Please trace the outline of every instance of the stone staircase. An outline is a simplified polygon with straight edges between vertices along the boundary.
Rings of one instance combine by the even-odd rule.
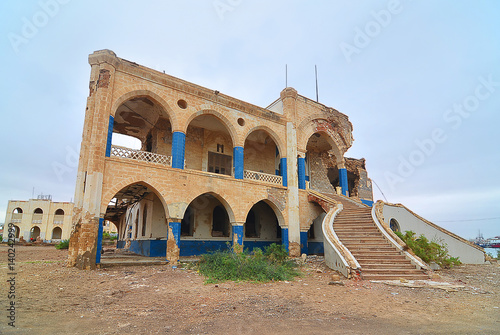
[[[348,199],[337,195],[329,194],[324,194],[343,204],[344,208],[337,216],[334,221],[333,226],[335,232],[340,240],[349,250],[361,266],[361,278],[368,280],[386,280],[409,279],[413,280],[422,279],[429,279],[429,277],[423,270],[419,270],[394,246],[384,237],[373,221],[370,207],[359,205]]]

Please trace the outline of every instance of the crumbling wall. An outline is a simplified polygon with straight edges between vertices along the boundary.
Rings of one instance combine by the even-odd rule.
[[[345,165],[348,172],[355,176],[354,184],[355,186],[353,190],[349,190],[351,195],[351,196],[366,200],[373,200],[373,193],[371,180],[368,178],[368,174],[366,170],[366,160],[363,158],[359,159],[349,158],[345,157]]]
[[[308,153],[308,157],[311,176],[310,186],[311,188],[320,192],[332,194],[336,194],[336,191],[328,177],[328,168],[332,163],[335,167],[335,156],[330,157],[327,153],[319,153],[312,151]]]

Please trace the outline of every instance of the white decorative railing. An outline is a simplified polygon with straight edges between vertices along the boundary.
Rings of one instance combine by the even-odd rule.
[[[12,219],[11,222],[14,223],[19,223],[23,220],[21,219]]]
[[[57,225],[61,225],[65,222],[63,221],[54,221],[53,224]]]
[[[122,158],[131,159],[161,164],[169,166],[173,165],[172,164],[172,157],[164,155],[138,150],[113,145],[111,148],[111,156]]]
[[[282,176],[275,175],[258,172],[254,171],[244,170],[244,179],[256,180],[259,181],[276,184],[282,184]]]

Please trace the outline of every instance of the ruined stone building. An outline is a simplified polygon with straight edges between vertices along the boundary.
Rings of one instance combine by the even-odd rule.
[[[344,157],[353,142],[352,125],[347,116],[334,109],[300,95],[294,88],[286,87],[271,105],[264,108],[233,98],[215,90],[199,86],[118,57],[111,50],[101,50],[89,55],[91,72],[75,194],[75,206],[68,264],[83,268],[94,268],[100,261],[101,226],[106,219],[118,226],[118,246],[146,256],[163,256],[173,263],[181,256],[198,255],[207,251],[237,246],[251,249],[275,243],[282,243],[293,257],[304,253],[324,253],[329,265],[348,276],[360,274],[366,251],[360,238],[352,240],[350,230],[359,232],[379,229],[371,218],[373,201],[371,181],[368,177],[364,160]],[[396,259],[408,259],[397,246],[392,245],[381,231],[374,232],[373,245],[385,244],[380,250],[391,249]],[[141,141],[141,150],[112,145],[113,133],[131,136]],[[424,266],[409,259],[402,267],[410,273]],[[349,226],[351,216],[364,218],[363,226]],[[379,273],[366,267],[365,274]]]
[[[11,224],[15,230],[15,237],[18,241],[21,237],[26,241],[35,240],[39,237],[41,241],[54,242],[64,239],[69,239],[70,235],[73,211],[73,203],[69,202],[53,202],[50,196],[38,196],[38,199],[31,199],[27,201],[11,200],[8,203],[5,221],[5,226],[3,238],[7,240],[8,229]]]

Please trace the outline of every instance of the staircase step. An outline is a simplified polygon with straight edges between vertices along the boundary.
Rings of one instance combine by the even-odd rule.
[[[430,278],[422,270],[418,270],[400,251],[387,240],[373,221],[370,207],[359,206],[343,197],[332,194],[324,194],[328,197],[343,204],[343,210],[334,218],[333,229],[340,240],[356,259],[361,267],[361,275],[363,279],[374,280],[423,279]]]

